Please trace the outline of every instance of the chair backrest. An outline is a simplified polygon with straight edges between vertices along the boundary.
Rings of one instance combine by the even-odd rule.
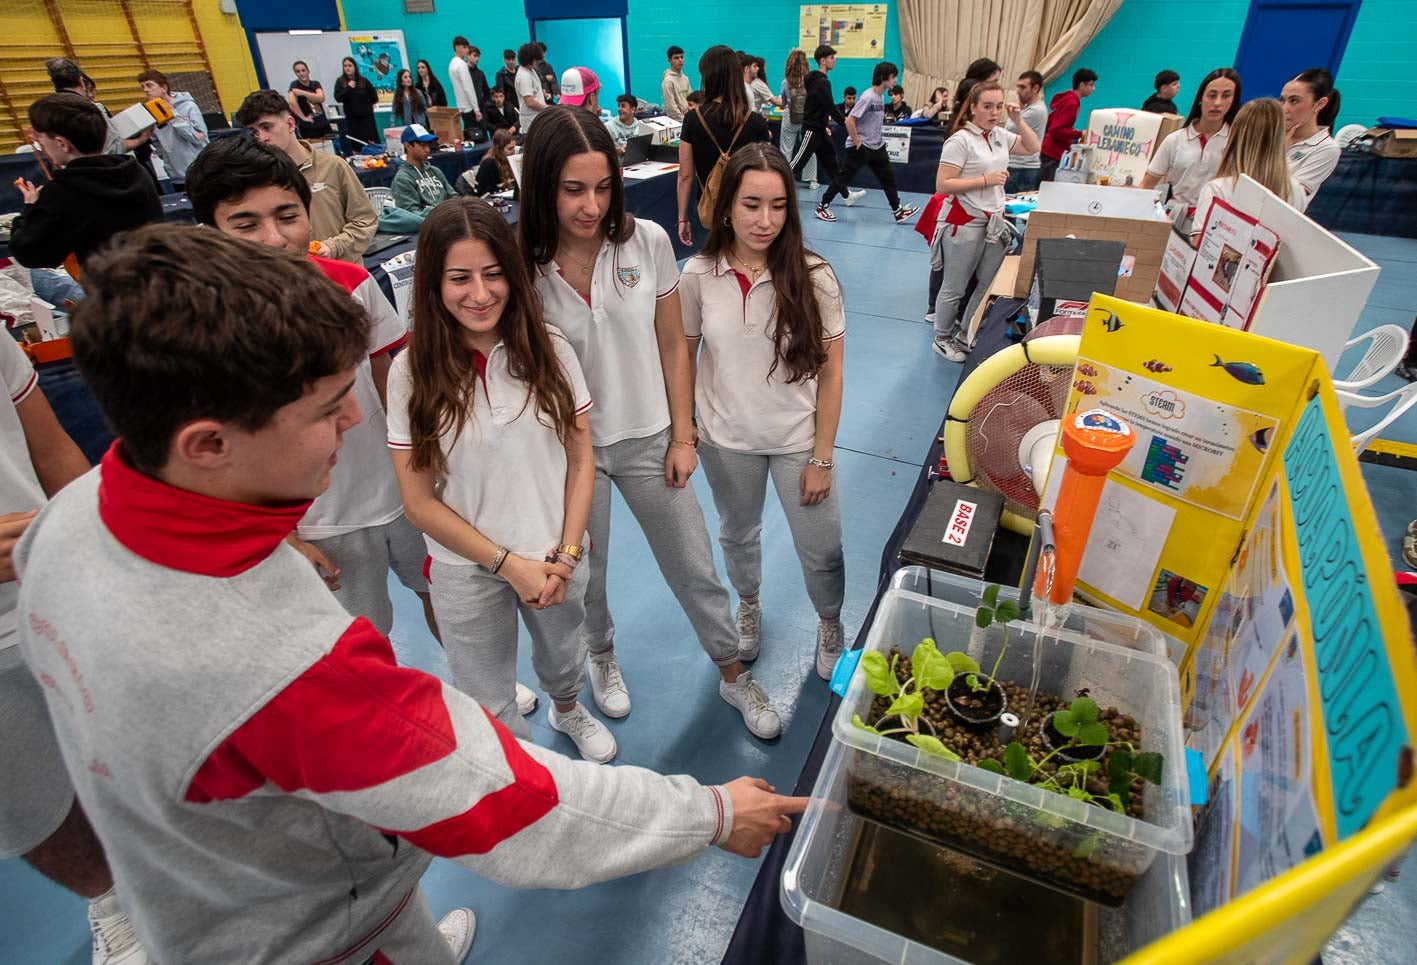
[[[1361,454],[1377,435],[1417,404],[1417,383],[1409,383],[1396,390],[1377,396],[1370,396],[1343,390],[1335,390],[1346,419],[1351,408],[1375,408],[1387,405],[1388,409],[1376,424],[1353,435],[1351,439],[1355,452]]]
[[[366,187],[366,193],[376,212],[376,216],[395,206],[391,190],[385,187]]]
[[[1350,348],[1367,341],[1368,347],[1363,357],[1350,373],[1343,379],[1334,379],[1336,389],[1352,391],[1370,386],[1392,372],[1401,361],[1406,352],[1408,343],[1408,332],[1398,325],[1389,324],[1379,326],[1348,341],[1345,347]]]

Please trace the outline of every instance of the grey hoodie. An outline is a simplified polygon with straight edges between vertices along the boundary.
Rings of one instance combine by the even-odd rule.
[[[171,179],[178,182],[184,181],[187,168],[208,142],[208,133],[201,110],[188,92],[174,92],[172,98],[173,121],[155,131],[153,145],[160,156]]]

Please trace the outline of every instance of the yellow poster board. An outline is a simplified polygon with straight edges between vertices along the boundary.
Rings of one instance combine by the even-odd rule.
[[[881,58],[884,54],[886,20],[889,4],[882,3],[864,4],[822,4],[804,5],[800,7],[798,45],[810,55],[817,46],[824,44],[832,46],[841,58]]]

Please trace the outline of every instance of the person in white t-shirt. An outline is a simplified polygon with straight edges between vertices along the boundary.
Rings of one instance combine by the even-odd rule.
[[[845,639],[840,617],[845,585],[839,501],[833,482],[835,437],[841,409],[845,319],[839,283],[827,261],[804,247],[791,168],[780,151],[758,142],[735,152],[725,169],[709,235],[701,253],[687,262],[681,280],[684,330],[699,358],[696,394],[701,446],[699,452],[720,518],[720,538],[729,577],[740,598],[736,622],[757,650],[761,638],[762,514],[769,476],[785,514],[813,606],[817,611],[816,668],[820,677],[829,680]]]
[[[717,575],[704,517],[688,479],[697,465],[698,436],[693,423],[693,368],[682,325],[677,263],[668,235],[657,223],[630,217],[623,208],[623,184],[613,141],[602,123],[583,110],[556,106],[544,113],[525,141],[520,230],[523,251],[536,278],[548,322],[561,330],[573,345],[597,404],[590,420],[597,472],[589,524],[591,541],[585,627],[593,695],[606,716],[621,718],[630,711],[630,698],[614,652],[614,626],[605,596],[612,482],[619,490],[644,531],[660,569],[721,676],[720,695],[740,712],[751,733],[767,740],[780,734],[780,720],[758,682],[742,667],[745,652],[729,611],[729,597]]]
[[[572,739],[583,758],[605,764],[617,754],[614,736],[577,701],[585,678],[584,603],[587,575],[581,564],[595,472],[590,433],[591,399],[574,352],[562,334],[545,322],[515,238],[499,212],[476,199],[458,198],[437,206],[421,228],[415,265],[413,334],[407,351],[394,361],[389,382],[388,445],[408,516],[427,538],[430,586],[455,683],[524,740],[532,737],[516,706],[518,613],[532,636],[532,664],[551,701],[548,725]]]
[[[964,362],[970,347],[961,330],[961,319],[972,318],[978,304],[988,290],[1004,256],[1011,231],[1002,218],[1010,157],[1038,153],[1041,142],[1031,126],[1021,123],[1021,107],[1005,103],[1002,87],[994,80],[974,84],[953,121],[954,131],[944,143],[936,176],[936,193],[952,196],[948,205],[942,210],[932,244],[932,265],[943,268],[942,283],[935,303],[933,351],[949,361]],[[978,284],[962,316],[957,312],[972,276]],[[1004,128],[1005,116],[1017,127],[1018,134]]]
[[[1140,186],[1149,190],[1164,181],[1170,184],[1174,220],[1179,231],[1188,232],[1201,189],[1215,177],[1229,137],[1230,127],[1241,105],[1241,83],[1239,75],[1231,68],[1217,68],[1202,79],[1183,128],[1173,132],[1162,141],[1149,162]]]
[[[1310,200],[1337,166],[1342,151],[1331,135],[1340,107],[1340,92],[1333,85],[1333,79],[1329,72],[1321,67],[1302,71],[1284,86],[1280,99],[1286,126],[1286,159],[1292,173],[1302,184]]]
[[[394,609],[388,593],[388,573],[392,569],[403,585],[420,597],[430,632],[439,635],[422,569],[425,554],[420,536],[405,517],[396,482],[385,451],[385,390],[392,353],[404,344],[408,330],[367,271],[361,266],[310,255],[311,228],[308,215],[311,193],[305,178],[284,153],[246,138],[225,138],[216,142],[189,167],[187,191],[197,221],[231,236],[307,257],[318,270],[349,294],[369,321],[369,355],[358,367],[353,393],[366,417],[348,432],[328,489],[316,499],[288,540],[315,566],[344,608],[354,616],[366,616],[382,634],[391,632]]]
[[[1247,175],[1300,211],[1304,210],[1308,197],[1298,179],[1292,175],[1285,157],[1285,133],[1283,112],[1278,101],[1268,98],[1259,98],[1246,103],[1237,113],[1216,177],[1203,187],[1198,200],[1191,230],[1192,243],[1199,240],[1213,199],[1230,200],[1241,174]]]
[[[518,67],[514,81],[519,128],[525,134],[539,115],[549,107],[541,80],[534,66],[541,60],[541,49],[536,43],[528,42],[518,49],[517,57]]]

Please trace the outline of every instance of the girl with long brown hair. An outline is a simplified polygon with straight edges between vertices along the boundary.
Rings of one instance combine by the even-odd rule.
[[[1300,181],[1292,175],[1285,156],[1285,138],[1284,115],[1279,101],[1269,98],[1257,98],[1242,106],[1235,117],[1216,177],[1204,185],[1197,201],[1191,236],[1194,241],[1202,232],[1213,199],[1230,200],[1241,174],[1247,175],[1302,212],[1309,199]]]
[[[503,190],[515,190],[516,182],[509,158],[516,151],[515,136],[509,130],[499,129],[494,132],[491,141],[491,146],[475,170],[464,172],[459,178],[457,187],[460,194],[471,194],[479,197]]]
[[[784,69],[784,77],[780,90],[783,112],[780,134],[779,145],[784,155],[791,157],[801,136],[803,116],[806,97],[805,79],[808,72],[808,62],[806,52],[796,47],[788,55]],[[807,162],[802,171],[802,179],[815,191],[817,170],[815,157]]]
[[[422,93],[415,84],[412,72],[406,68],[398,71],[392,105],[391,126],[402,127],[413,124],[418,124],[426,127],[428,123],[427,104]]]
[[[819,676],[829,680],[845,639],[840,619],[845,580],[838,495],[833,484],[834,442],[841,411],[845,322],[840,286],[828,262],[804,246],[791,169],[781,152],[769,145],[752,144],[736,152],[726,167],[710,233],[702,252],[687,262],[681,280],[684,329],[699,357],[696,397],[700,434],[700,456],[720,518],[720,539],[730,580],[740,597],[736,625],[756,651],[761,638],[761,528],[767,482],[771,478],[791,531],[809,595],[818,614],[816,665]]]
[[[765,740],[779,735],[781,723],[759,684],[743,668],[727,592],[718,578],[703,514],[688,479],[697,466],[697,432],[693,422],[693,370],[681,319],[678,270],[669,236],[657,223],[632,217],[624,211],[622,179],[613,140],[602,122],[585,110],[558,106],[544,111],[525,139],[520,229],[523,248],[549,321],[561,329],[574,347],[597,403],[589,425],[595,450],[595,483],[589,523],[591,542],[585,628],[593,694],[604,715],[621,718],[630,712],[630,699],[614,650],[615,629],[605,597],[612,482],[643,529],[660,569],[721,676],[720,695],[740,712],[749,730]]]
[[[543,320],[540,303],[513,236],[499,212],[474,199],[453,198],[432,209],[420,232],[414,279],[413,332],[406,351],[395,360],[388,379],[388,442],[407,516],[425,535],[431,560],[428,571],[432,600],[456,686],[476,699],[520,738],[531,736],[516,707],[517,613],[531,635],[533,668],[553,703],[547,714],[550,727],[570,737],[584,758],[605,763],[617,753],[613,735],[576,700],[584,681],[585,646],[581,632],[587,574],[580,565],[595,475],[588,414],[592,404],[577,358],[565,337]]]

